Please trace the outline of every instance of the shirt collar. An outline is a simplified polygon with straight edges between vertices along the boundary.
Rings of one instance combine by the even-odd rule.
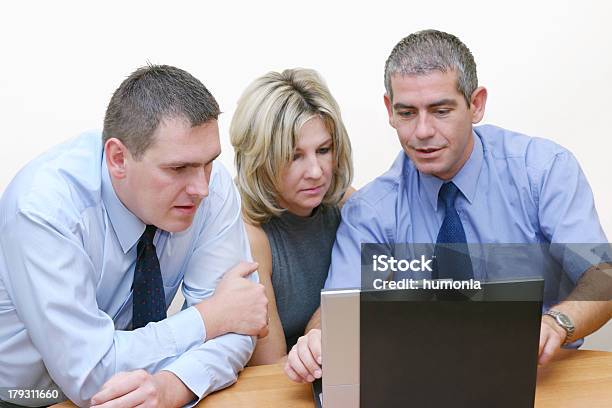
[[[476,134],[472,131],[472,136],[474,140],[473,149],[467,161],[455,176],[451,180],[456,185],[467,200],[471,204],[475,194],[479,176],[483,161],[484,156],[482,143]],[[425,174],[418,172],[420,183],[419,182],[421,195],[425,195],[431,206],[436,212],[438,203],[438,196],[440,188],[445,181],[438,178],[432,175]]]
[[[109,219],[122,248],[123,252],[126,253],[138,242],[146,227],[144,223],[123,205],[117,196],[111,182],[106,162],[105,154],[103,154],[101,174],[102,180],[102,197]]]

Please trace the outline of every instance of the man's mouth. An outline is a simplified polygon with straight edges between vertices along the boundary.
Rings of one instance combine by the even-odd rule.
[[[416,156],[422,159],[433,159],[437,158],[440,154],[440,153],[444,148],[444,146],[440,147],[435,146],[437,147],[425,147],[413,148],[416,153]]]
[[[441,147],[427,147],[423,148],[415,148],[415,150],[421,153],[431,153],[436,151],[441,150]]]
[[[197,208],[197,205],[193,204],[188,204],[186,205],[178,205],[174,206],[175,209],[184,214],[193,214]]]

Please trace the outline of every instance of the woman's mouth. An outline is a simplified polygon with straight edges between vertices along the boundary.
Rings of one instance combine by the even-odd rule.
[[[319,194],[323,186],[321,184],[320,186],[316,186],[311,188],[303,189],[302,189],[299,191],[308,195],[315,195]]]

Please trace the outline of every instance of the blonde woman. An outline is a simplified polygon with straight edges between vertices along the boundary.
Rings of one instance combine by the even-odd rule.
[[[235,150],[236,181],[242,200],[243,212],[254,260],[259,263],[260,280],[265,286],[270,305],[269,335],[259,341],[250,365],[277,363],[304,333],[310,318],[317,318],[321,291],[327,276],[333,243],[340,220],[339,204],[353,191],[350,187],[352,176],[351,148],[347,133],[342,121],[339,108],[324,82],[317,72],[309,69],[289,69],[281,73],[271,72],[255,80],[245,91],[240,99],[230,127],[231,142]]]

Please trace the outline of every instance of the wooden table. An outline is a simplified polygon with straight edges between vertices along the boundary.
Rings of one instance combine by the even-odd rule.
[[[612,352],[588,351],[568,351],[566,356],[538,370],[538,374],[536,390],[536,408],[572,408],[576,407],[591,408],[612,408]]]
[[[586,351],[567,351],[561,358],[538,370],[535,408],[612,408],[612,352]],[[293,383],[286,377],[280,365],[267,365],[269,366],[248,367],[241,373],[236,384],[210,395],[198,404],[197,408],[250,408],[254,407],[277,408],[312,408],[314,404],[310,385]],[[54,408],[73,408],[73,404],[68,401],[54,406]]]
[[[198,404],[197,408],[211,408],[230,407],[234,408],[251,407],[313,408],[314,404],[311,385],[292,382],[284,373],[281,365],[246,367],[235,384],[224,390],[211,394]]]
[[[612,352],[586,351],[567,351],[563,357],[538,370],[535,408],[612,408]],[[284,375],[281,365],[270,365],[269,366],[247,367],[240,375],[237,383],[226,389],[212,394],[199,403],[198,408],[244,408],[248,407],[285,408],[312,408],[314,404],[310,385],[293,383]]]

